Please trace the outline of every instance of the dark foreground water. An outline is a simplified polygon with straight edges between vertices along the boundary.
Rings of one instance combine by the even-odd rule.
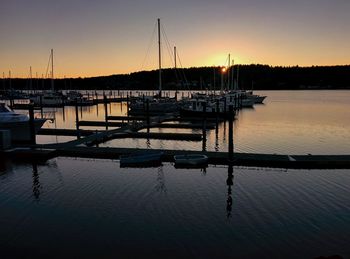
[[[285,170],[281,169],[209,167],[205,172],[198,169],[175,169],[171,163],[158,168],[120,169],[118,161],[56,158],[44,165],[14,164],[0,160],[0,258],[12,257],[37,256],[60,258],[74,257],[79,258],[93,257],[98,258],[233,258],[309,258],[338,254],[346,258],[350,256],[350,170]]]

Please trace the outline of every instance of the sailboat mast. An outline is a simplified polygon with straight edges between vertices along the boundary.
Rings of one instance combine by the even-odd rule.
[[[30,65],[30,91],[32,91],[32,68]]]
[[[174,68],[177,69],[177,61],[176,54],[177,56],[176,51],[176,46],[174,46]]]
[[[162,87],[161,69],[161,43],[160,26],[160,20],[158,17],[158,43],[159,59],[159,97],[161,97]]]
[[[54,88],[54,65],[53,67],[54,62],[53,49],[51,49],[51,89],[53,92]]]
[[[237,65],[237,80],[236,89],[234,90],[238,90],[239,88],[239,65]]]
[[[234,59],[232,59],[232,65],[231,80],[231,88],[230,88],[233,92],[234,88]]]
[[[230,73],[231,67],[230,60],[231,62],[230,58],[230,54],[228,54],[228,70],[227,74],[228,72],[227,77],[227,82],[228,80],[227,88],[228,92],[230,89]]]
[[[5,72],[3,72],[3,84],[2,82],[3,88],[4,93],[5,91],[5,87],[6,89],[5,84]]]
[[[9,70],[9,89],[12,90],[11,76],[11,70]]]

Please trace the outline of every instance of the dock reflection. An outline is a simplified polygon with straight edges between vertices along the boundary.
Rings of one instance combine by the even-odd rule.
[[[11,168],[11,166],[10,161],[5,158],[1,158],[0,161],[0,175],[6,174],[7,173],[11,171],[12,171]]]
[[[234,166],[230,165],[228,167],[228,176],[226,182],[228,188],[227,190],[227,194],[226,211],[227,217],[228,219],[231,218],[232,208],[232,202],[233,204],[232,195],[232,191],[234,175],[233,174],[233,167]]]
[[[164,173],[163,168],[163,166],[159,166],[158,168],[157,175],[157,183],[155,187],[156,191],[161,192],[162,192],[166,193],[167,191],[165,183]]]
[[[38,201],[40,200],[40,196],[42,187],[39,180],[38,168],[37,164],[33,163],[32,165],[33,171],[31,172],[33,172],[32,176],[33,180],[32,190],[33,194],[35,200]]]

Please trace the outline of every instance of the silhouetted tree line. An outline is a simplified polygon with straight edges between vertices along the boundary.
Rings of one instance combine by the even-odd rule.
[[[272,90],[314,89],[350,89],[350,65],[341,66],[283,67],[274,67],[266,65],[235,65],[231,72],[233,71],[233,77],[236,81],[239,73],[238,82],[239,89]],[[154,90],[158,89],[158,70],[144,71],[127,74],[123,74],[106,76],[85,78],[77,78],[55,79],[54,82],[55,89],[82,89],[91,90],[110,89],[131,90],[135,89]],[[224,88],[228,88],[228,72],[222,73],[221,67],[192,67],[194,68],[174,69],[162,69],[162,75],[163,89],[176,89],[180,90],[197,89],[215,89],[220,90],[222,81],[224,84]],[[23,89],[27,90],[34,89],[42,90],[51,88],[51,79],[45,79],[11,79],[11,86],[15,89]],[[2,89],[9,89],[10,84],[9,79],[1,79]],[[232,80],[232,73],[230,77]]]

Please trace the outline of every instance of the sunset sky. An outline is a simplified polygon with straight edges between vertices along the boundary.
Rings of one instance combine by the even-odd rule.
[[[176,44],[183,67],[224,65],[229,52],[236,63],[245,64],[254,63],[285,66],[294,65],[304,66],[315,65],[337,65],[350,64],[350,0],[215,0],[178,0],[174,1],[164,0],[130,0],[126,1],[112,0],[61,0],[57,1],[47,0],[2,0],[0,10],[0,72],[7,77],[10,69],[13,77],[28,77],[30,65],[34,76],[45,74],[51,48],[54,48],[55,76],[60,77],[83,77],[127,73],[143,70],[157,69],[157,44],[154,32],[157,18],[160,18],[171,48]],[[165,39],[163,41],[163,57],[164,67],[173,67]]]

